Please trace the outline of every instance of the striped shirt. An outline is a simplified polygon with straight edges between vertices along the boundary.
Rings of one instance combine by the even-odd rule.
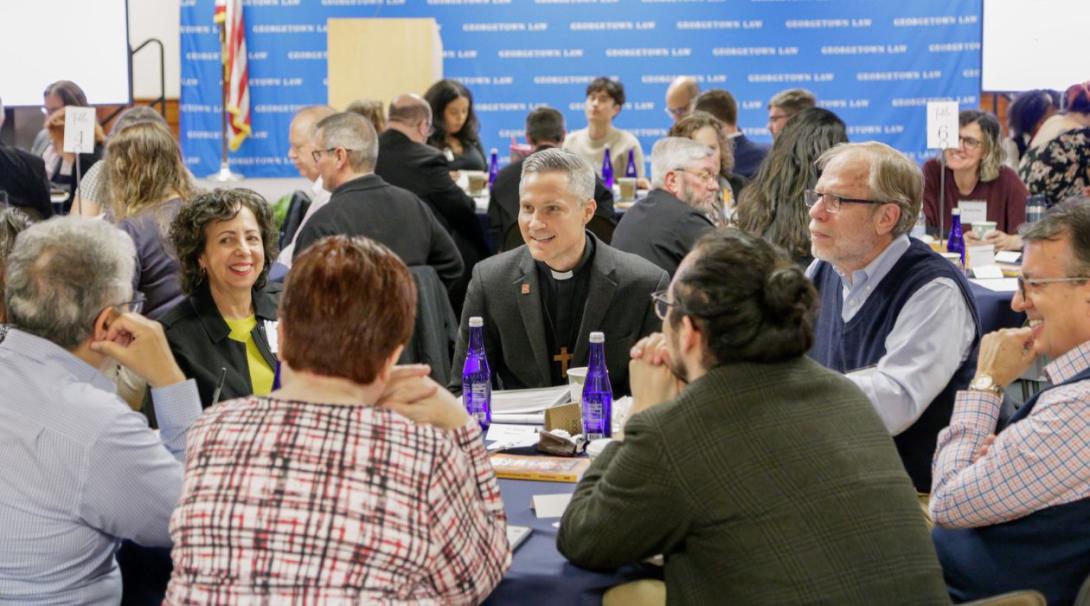
[[[382,407],[327,405],[253,397],[226,402],[206,411],[190,432],[183,495],[171,521],[174,569],[165,604],[324,603],[477,603],[490,593],[510,564],[505,515],[498,486],[475,421],[451,432],[417,424]]]
[[[134,411],[116,395],[115,386],[98,370],[53,343],[11,328],[0,343],[0,584],[0,604],[117,604],[121,598],[121,578],[114,555],[123,538],[148,546],[169,546],[168,522],[181,490],[186,429],[201,412],[196,386],[192,380],[151,391],[161,431],[159,436],[150,430],[144,416]]]
[[[1041,395],[1030,414],[999,433],[986,455],[972,464],[972,455],[996,428],[1001,399],[998,395],[980,391],[959,391],[949,427],[940,433],[933,465],[933,487],[930,504],[931,516],[937,525],[954,528],[988,526],[1020,518],[1040,510],[1090,497],[1090,381],[1080,381],[1050,389]],[[1090,367],[1090,342],[1085,342],[1046,365],[1045,372],[1052,383],[1057,384]]]

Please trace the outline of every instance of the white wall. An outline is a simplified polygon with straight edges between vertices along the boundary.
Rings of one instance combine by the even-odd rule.
[[[129,26],[129,45],[134,48],[148,38],[156,38],[162,41],[165,52],[166,98],[177,99],[180,93],[180,56],[179,27],[180,15],[179,0],[128,0]],[[132,93],[134,98],[157,98],[160,93],[159,61],[158,45],[150,44],[133,57],[133,89]],[[213,19],[209,14],[209,23]]]

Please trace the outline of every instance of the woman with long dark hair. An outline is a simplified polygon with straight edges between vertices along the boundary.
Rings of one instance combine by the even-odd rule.
[[[483,171],[487,169],[486,158],[478,135],[479,124],[473,109],[473,98],[469,90],[462,84],[454,80],[444,79],[433,84],[426,92],[424,97],[431,107],[434,133],[428,138],[428,144],[443,151],[450,162],[450,171],[469,170]]]

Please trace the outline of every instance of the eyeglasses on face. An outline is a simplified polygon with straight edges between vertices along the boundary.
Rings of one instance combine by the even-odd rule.
[[[319,162],[320,158],[323,153],[330,153],[336,151],[337,149],[341,149],[348,153],[359,151],[360,150],[356,150],[338,147],[332,148],[315,150],[310,153],[315,164]]]
[[[654,309],[657,316],[660,320],[665,320],[669,312],[669,308],[675,305],[674,301],[668,299],[669,294],[668,290],[662,290],[651,293],[650,295],[654,305]]]
[[[804,201],[807,207],[812,208],[817,205],[819,201],[823,201],[826,212],[833,214],[838,213],[841,209],[841,205],[845,203],[859,204],[878,205],[884,204],[888,202],[873,200],[849,198],[823,192],[818,192],[812,189],[804,190]]]
[[[965,136],[959,136],[958,140],[960,145],[962,145],[967,149],[974,150],[979,148],[982,144],[981,140],[973,137]]]
[[[136,292],[130,300],[114,305],[118,308],[130,313],[138,314],[142,313],[146,299],[145,295],[141,292]]]
[[[677,169],[678,171],[687,173],[698,178],[699,179],[706,182],[718,182],[716,175],[705,169],[697,171],[681,168]]]
[[[679,119],[688,115],[692,110],[692,104],[684,106],[673,108],[675,107],[664,107],[665,112],[674,117]]]
[[[1020,275],[1017,278],[1018,291],[1024,300],[1027,296],[1027,292],[1029,292],[1034,288],[1047,284],[1058,283],[1084,282],[1090,279],[1090,277],[1084,277],[1078,276],[1054,278],[1026,278]]]

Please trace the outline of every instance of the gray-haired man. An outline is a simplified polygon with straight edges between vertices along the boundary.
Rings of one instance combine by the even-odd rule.
[[[565,383],[568,366],[586,366],[590,331],[605,332],[607,364],[615,392],[628,392],[628,351],[638,339],[655,330],[658,324],[649,294],[667,287],[668,274],[643,259],[608,246],[584,229],[595,212],[593,168],[581,156],[558,149],[545,149],[525,160],[519,190],[519,227],[526,245],[482,261],[474,268],[463,310],[453,365],[452,390],[461,391],[461,372],[466,355],[469,317],[482,315],[485,321],[485,343],[496,386],[503,389],[542,387]]]
[[[617,249],[636,254],[666,270],[671,276],[699,238],[715,227],[706,213],[714,212],[712,202],[719,189],[717,164],[711,149],[690,139],[671,137],[657,141],[652,151],[652,191],[624,214],[614,234],[612,244]]]
[[[121,599],[121,580],[114,554],[123,538],[148,546],[170,546],[168,522],[181,490],[186,431],[201,411],[195,382],[185,379],[172,356],[160,325],[139,315],[131,284],[136,250],[127,235],[105,222],[71,217],[35,224],[19,235],[7,263],[5,301],[9,325],[0,347],[0,437],[0,535],[0,593],[4,600],[23,604],[116,603]],[[161,432],[158,436],[149,429],[145,418],[122,401],[102,371],[113,359],[148,380]]]

